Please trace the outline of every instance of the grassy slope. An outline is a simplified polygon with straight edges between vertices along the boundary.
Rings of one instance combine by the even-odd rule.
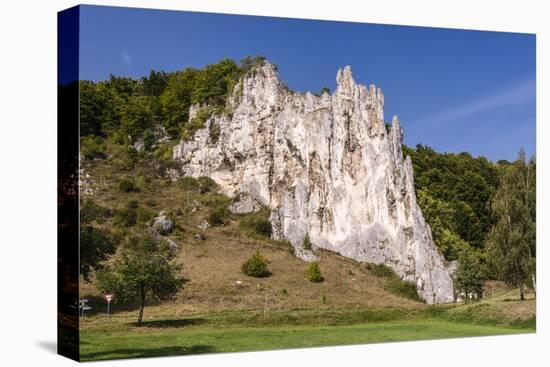
[[[188,193],[163,179],[150,179],[138,193],[120,193],[116,185],[122,174],[114,172],[106,162],[98,161],[84,168],[92,177],[94,191],[93,200],[108,208],[121,208],[130,198],[156,212],[161,210],[172,212],[179,228],[171,237],[181,246],[176,258],[184,265],[184,275],[189,281],[183,291],[172,301],[147,306],[145,310],[146,327],[134,327],[138,310],[132,305],[113,305],[114,313],[107,322],[103,313],[105,304],[93,283],[81,282],[81,297],[90,299],[93,310],[83,321],[81,327],[83,359],[99,359],[268,349],[484,335],[491,335],[534,331],[535,304],[534,300],[522,302],[517,301],[517,292],[502,290],[487,300],[473,305],[448,305],[433,307],[394,295],[384,289],[385,279],[376,276],[362,264],[326,251],[319,251],[321,269],[326,281],[317,285],[305,279],[307,264],[293,256],[286,244],[246,233],[238,227],[238,217],[233,217],[227,225],[202,231],[197,226],[206,218],[213,204],[226,199],[214,194]],[[271,277],[261,279],[246,277],[240,271],[240,266],[258,248],[270,261]],[[127,174],[152,177],[139,168]],[[197,232],[206,237],[202,242],[192,239]],[[111,229],[113,223],[110,219],[101,225]]]
[[[354,325],[316,326],[278,326],[221,328],[212,326],[190,326],[152,332],[132,334],[113,334],[83,332],[81,351],[83,360],[142,357],[222,352],[231,352],[291,348],[338,345],[430,339],[435,339],[472,336],[499,335],[526,332],[520,329],[513,329],[495,326],[484,326],[468,324],[459,324],[447,321],[422,320],[422,322],[412,321],[370,323]]]
[[[324,282],[317,284],[309,282],[306,278],[307,263],[295,257],[287,244],[247,233],[238,226],[239,216],[233,217],[227,225],[201,230],[197,226],[207,218],[213,203],[224,200],[221,195],[186,192],[176,185],[163,179],[154,179],[137,193],[120,193],[117,183],[122,175],[116,173],[104,162],[97,162],[86,169],[95,182],[96,190],[91,198],[97,203],[109,208],[121,208],[129,200],[136,200],[143,206],[157,213],[161,210],[173,213],[179,229],[170,237],[180,245],[176,260],[183,265],[185,278],[189,280],[184,289],[173,302],[146,308],[145,316],[154,315],[234,310],[253,310],[264,311],[266,295],[269,309],[352,308],[379,308],[396,306],[413,309],[424,306],[417,302],[393,295],[384,289],[384,280],[374,275],[362,264],[326,251],[318,251]],[[257,249],[270,261],[269,268],[273,275],[266,278],[253,278],[242,275],[241,266]],[[81,282],[81,296],[92,300],[100,295],[92,283]],[[207,239],[201,241],[194,240],[193,235],[198,233]],[[112,222],[108,220],[102,226],[113,227]]]

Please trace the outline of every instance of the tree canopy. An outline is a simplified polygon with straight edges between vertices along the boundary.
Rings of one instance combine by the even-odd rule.
[[[102,291],[115,294],[117,300],[123,302],[138,300],[140,309],[137,323],[141,326],[147,298],[156,301],[169,299],[177,293],[183,286],[184,279],[179,275],[182,267],[172,261],[172,255],[167,244],[148,234],[144,234],[138,237],[134,236],[128,238],[127,242],[124,246],[120,255],[116,257],[113,263],[106,266],[96,273],[98,286]]]
[[[526,160],[525,153],[521,151],[517,160],[510,165],[503,167],[499,187],[492,201],[492,211],[495,219],[495,223],[488,236],[488,251],[495,274],[500,278],[520,288],[520,297],[524,300],[524,287],[527,283],[535,288],[536,226],[536,163],[534,159]]]

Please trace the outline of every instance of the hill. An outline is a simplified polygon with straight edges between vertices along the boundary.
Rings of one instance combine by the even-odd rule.
[[[82,192],[88,192],[84,200],[84,215],[90,217],[95,226],[109,232],[114,237],[120,239],[149,225],[152,218],[164,210],[174,220],[176,229],[173,234],[166,236],[177,244],[176,260],[183,265],[183,275],[188,281],[184,289],[174,302],[181,312],[204,312],[230,310],[264,310],[266,295],[269,309],[354,308],[378,308],[398,306],[414,309],[423,304],[417,300],[406,299],[387,290],[396,282],[392,275],[380,275],[377,266],[357,262],[328,251],[316,250],[324,281],[318,284],[307,281],[306,274],[308,264],[294,255],[293,249],[286,241],[277,241],[253,232],[240,224],[251,215],[227,215],[222,225],[201,229],[221,203],[229,204],[231,199],[214,192],[201,193],[193,189],[187,190],[180,184],[159,177],[142,180],[137,167],[135,172],[113,172],[108,161],[99,160],[83,162],[82,167],[86,180]],[[269,269],[273,275],[265,278],[248,277],[242,273],[241,266],[258,249],[269,261]],[[140,215],[147,219],[143,222],[128,226],[119,222],[131,201],[137,202]],[[83,297],[99,296],[93,282],[89,283],[83,280],[81,284],[81,293]],[[120,191],[119,184],[123,181],[135,182],[137,191],[125,193]],[[400,293],[399,286],[393,286],[394,293]]]

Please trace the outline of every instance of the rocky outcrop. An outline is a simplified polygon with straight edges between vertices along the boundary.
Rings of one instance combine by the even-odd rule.
[[[243,214],[260,211],[261,205],[257,201],[252,198],[252,196],[246,193],[239,193],[236,199],[229,207],[230,211],[235,214]]]
[[[253,208],[255,202],[270,208],[274,237],[289,240],[300,254],[303,239],[308,233],[314,247],[327,249],[360,261],[386,264],[404,279],[415,282],[419,293],[429,303],[453,302],[452,270],[434,244],[429,226],[425,222],[416,200],[411,159],[402,155],[402,131],[398,118],[394,117],[389,132],[384,123],[384,97],[380,89],[356,84],[349,66],[337,72],[337,90],[331,95],[298,94],[288,90],[279,79],[276,67],[267,61],[240,80],[226,106],[234,112],[211,117],[190,141],[183,141],[174,148],[174,159],[181,161],[181,174],[197,177],[209,176],[217,182],[224,193],[234,196],[244,193],[251,201],[240,206],[238,210]],[[217,125],[220,133],[215,141],[211,140],[209,130]]]
[[[174,225],[174,223],[168,216],[165,212],[161,211],[157,217],[155,217],[153,222],[152,227],[155,231],[164,236],[169,234],[173,231]]]

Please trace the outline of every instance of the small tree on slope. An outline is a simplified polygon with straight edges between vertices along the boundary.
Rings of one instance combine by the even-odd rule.
[[[157,301],[168,299],[174,296],[183,286],[183,279],[179,275],[182,267],[171,260],[172,255],[167,245],[147,234],[139,237],[131,237],[124,246],[122,252],[112,265],[108,265],[98,272],[97,277],[98,287],[105,292],[114,293],[118,302],[128,302],[138,299],[140,307],[137,324],[141,325],[143,321],[143,316],[146,300],[151,299]]]

